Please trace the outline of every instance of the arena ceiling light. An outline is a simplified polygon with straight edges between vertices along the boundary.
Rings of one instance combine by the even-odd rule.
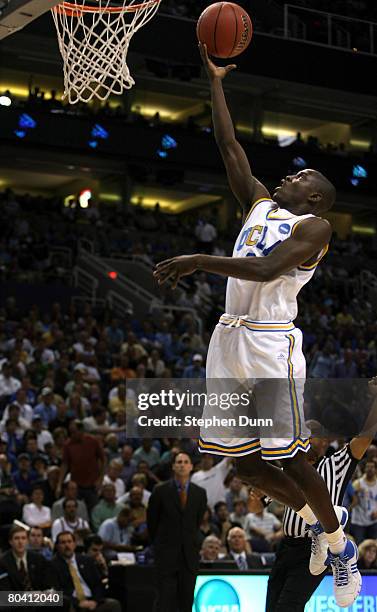
[[[10,97],[7,93],[3,93],[5,94],[0,95],[0,106],[4,106],[7,107],[11,106],[12,102],[11,98]]]

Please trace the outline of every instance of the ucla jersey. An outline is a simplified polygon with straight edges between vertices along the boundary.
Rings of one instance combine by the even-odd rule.
[[[226,297],[226,313],[230,315],[247,315],[251,321],[277,321],[282,322],[293,321],[297,315],[297,296],[303,286],[311,279],[320,260],[325,254],[328,247],[324,247],[317,259],[312,265],[302,265],[272,281],[264,282],[247,281],[234,278],[228,278]],[[255,202],[239,235],[233,251],[233,257],[265,257],[278,245],[292,236],[296,226],[305,219],[315,216],[311,214],[297,216],[287,210],[279,208],[277,204],[270,199],[263,199]]]

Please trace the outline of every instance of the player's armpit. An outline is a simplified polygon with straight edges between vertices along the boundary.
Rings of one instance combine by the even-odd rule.
[[[320,253],[328,244],[330,240],[332,232],[330,224],[325,220],[318,218],[310,218],[300,223],[293,235],[279,245],[266,257],[262,259],[265,268],[264,273],[266,280],[272,280],[304,264]]]

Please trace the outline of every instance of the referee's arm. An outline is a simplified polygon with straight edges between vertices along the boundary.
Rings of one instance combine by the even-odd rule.
[[[372,443],[377,431],[377,376],[371,379],[368,384],[369,390],[373,397],[374,401],[363,428],[364,435],[362,436],[353,438],[350,443],[350,448],[352,456],[358,461],[362,459],[371,443]]]

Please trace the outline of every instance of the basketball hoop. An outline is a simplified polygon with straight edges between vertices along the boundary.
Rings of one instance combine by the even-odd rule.
[[[94,98],[105,100],[112,94],[120,95],[135,84],[127,64],[127,54],[130,41],[135,32],[153,18],[159,7],[161,0],[119,0],[119,4],[114,6],[114,2],[110,0],[74,0],[70,2],[63,2],[57,5],[51,10],[57,31],[60,51],[64,62],[64,92],[63,99],[67,98],[70,104],[81,102],[88,102]]]

